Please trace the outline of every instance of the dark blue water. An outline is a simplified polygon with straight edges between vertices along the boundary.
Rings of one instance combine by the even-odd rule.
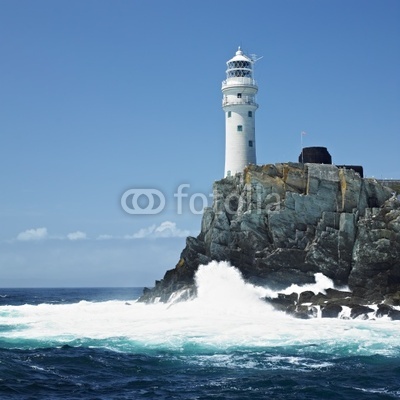
[[[109,308],[115,304],[115,312],[136,313],[134,300],[141,293],[140,289],[104,289],[0,289],[0,399],[336,399],[391,399],[400,398],[400,352],[393,351],[388,355],[358,351],[352,356],[352,350],[337,351],[322,347],[325,343],[263,346],[247,344],[232,346],[212,346],[193,344],[187,332],[180,346],[148,346],[143,338],[139,341],[127,338],[125,333],[101,336],[101,324],[98,336],[78,334],[72,325],[70,336],[63,337],[57,329],[63,313],[85,312],[90,320],[92,306]],[[45,339],[38,336],[42,329]],[[125,321],[119,321],[121,331]],[[19,319],[23,313],[23,327]]]
[[[137,299],[141,294],[144,288],[59,288],[55,289],[47,288],[12,288],[0,289],[0,306],[7,305],[20,305],[29,304],[36,305],[45,303],[48,304],[69,304],[84,301],[98,302],[110,300],[124,300]]]

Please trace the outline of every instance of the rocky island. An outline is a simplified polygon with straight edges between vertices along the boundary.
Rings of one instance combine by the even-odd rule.
[[[305,292],[298,294],[280,294],[275,298],[266,298],[274,307],[300,318],[316,316],[316,305],[324,317],[337,317],[344,307],[351,307],[351,317],[361,317],[374,310],[376,316],[388,315],[393,319],[400,319],[399,312],[394,306],[400,305],[400,202],[391,188],[371,178],[363,178],[353,169],[327,164],[305,163],[281,163],[258,166],[249,164],[243,172],[215,182],[213,188],[214,199],[212,207],[206,208],[203,215],[200,234],[196,238],[188,237],[180,259],[175,268],[166,272],[164,278],[156,283],[154,288],[145,290],[139,302],[167,302],[179,292],[180,300],[196,295],[194,277],[199,265],[208,263],[212,260],[228,261],[240,271],[246,281],[261,286],[266,286],[275,290],[281,290],[293,284],[301,285],[315,282],[315,274],[320,273],[328,277],[339,287],[347,286],[348,291],[330,289],[322,293]]]

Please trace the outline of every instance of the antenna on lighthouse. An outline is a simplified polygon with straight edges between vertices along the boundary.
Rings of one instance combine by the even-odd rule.
[[[256,54],[250,54],[250,58],[252,61],[254,63],[263,58],[263,56],[258,57]]]

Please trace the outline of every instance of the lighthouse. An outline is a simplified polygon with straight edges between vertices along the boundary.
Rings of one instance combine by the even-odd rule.
[[[234,57],[227,61],[226,79],[222,83],[222,95],[223,93],[222,107],[225,113],[225,133],[226,137],[225,152],[225,177],[230,176],[243,171],[248,164],[256,164],[255,118],[255,112],[258,107],[255,97],[258,90],[256,82],[253,78],[253,68],[255,60],[244,54],[239,46]]]

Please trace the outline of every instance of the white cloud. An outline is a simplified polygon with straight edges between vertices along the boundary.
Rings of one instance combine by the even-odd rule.
[[[99,235],[96,239],[97,240],[110,240],[115,238],[111,235],[107,234],[103,234]]]
[[[190,231],[177,228],[176,223],[170,221],[166,221],[162,223],[155,229],[155,235],[158,237],[186,237],[190,235]]]
[[[159,226],[153,225],[146,228],[141,229],[137,232],[132,235],[127,235],[123,238],[128,239],[159,238],[169,238],[186,237],[190,235],[190,231],[186,230],[182,230],[178,228],[174,222],[168,221],[163,221]]]
[[[151,225],[153,226],[148,226],[150,227],[140,229],[140,230],[132,235],[125,235],[124,238],[127,239],[138,239],[148,237],[152,235],[157,227],[155,226],[157,225]]]
[[[178,228],[175,222],[165,221],[158,225],[154,224],[150,226],[140,229],[136,232],[130,235],[120,236],[116,236],[108,234],[100,234],[94,239],[97,241],[103,241],[127,239],[147,239],[170,238],[181,238],[191,235],[191,231]],[[47,239],[48,240],[66,240],[73,241],[88,240],[90,239],[85,232],[77,231],[62,235],[54,236],[56,235],[49,235],[47,229],[43,227],[44,228],[30,229],[18,234],[16,239],[19,241],[35,241]]]
[[[48,235],[47,228],[43,227],[42,228],[30,229],[27,230],[18,234],[17,236],[17,240],[22,241],[33,241],[46,239]]]
[[[87,237],[86,233],[80,231],[76,231],[76,232],[69,233],[67,236],[68,239],[72,241],[77,240],[82,240],[87,238]]]

